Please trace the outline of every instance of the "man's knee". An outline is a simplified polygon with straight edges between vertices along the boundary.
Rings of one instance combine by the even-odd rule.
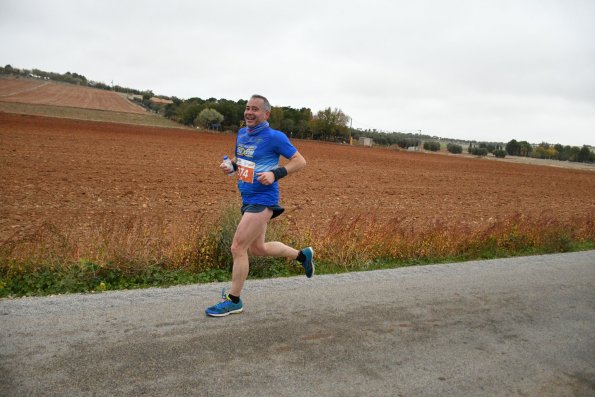
[[[233,257],[237,257],[239,256],[246,255],[248,250],[245,246],[241,244],[234,240],[232,243],[231,248],[231,252]]]
[[[266,256],[267,254],[266,248],[264,244],[255,244],[249,248],[249,251],[252,255],[257,256]]]

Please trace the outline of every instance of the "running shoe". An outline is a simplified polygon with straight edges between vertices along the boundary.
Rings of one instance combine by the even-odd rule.
[[[222,291],[222,300],[218,303],[206,309],[205,312],[207,316],[220,317],[226,316],[230,314],[241,313],[243,310],[243,304],[241,300],[237,303],[232,302],[224,288]]]
[[[302,262],[301,263],[305,270],[305,271],[307,278],[311,278],[313,275],[315,270],[315,266],[313,258],[314,254],[314,251],[312,247],[308,247],[301,250],[301,252],[305,255],[306,259]]]

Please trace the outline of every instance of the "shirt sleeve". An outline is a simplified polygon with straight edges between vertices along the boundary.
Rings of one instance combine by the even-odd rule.
[[[286,135],[282,132],[278,132],[276,139],[277,144],[276,145],[276,151],[284,157],[288,159],[292,157],[297,151],[297,150],[291,143]]]

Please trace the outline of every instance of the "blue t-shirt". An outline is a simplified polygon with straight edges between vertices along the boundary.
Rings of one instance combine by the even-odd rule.
[[[298,151],[290,142],[287,136],[283,133],[268,127],[268,123],[260,128],[255,128],[255,132],[249,132],[247,127],[240,129],[237,136],[236,145],[236,158],[239,168],[239,176],[238,185],[242,198],[243,204],[277,205],[279,200],[279,190],[277,181],[270,185],[264,185],[257,181],[259,172],[271,171],[277,168],[281,156],[289,159]]]

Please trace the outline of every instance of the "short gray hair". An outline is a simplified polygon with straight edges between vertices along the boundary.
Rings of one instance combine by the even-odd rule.
[[[264,110],[270,112],[272,108],[267,98],[261,95],[259,95],[255,94],[251,96],[251,99],[262,99],[264,103]]]

